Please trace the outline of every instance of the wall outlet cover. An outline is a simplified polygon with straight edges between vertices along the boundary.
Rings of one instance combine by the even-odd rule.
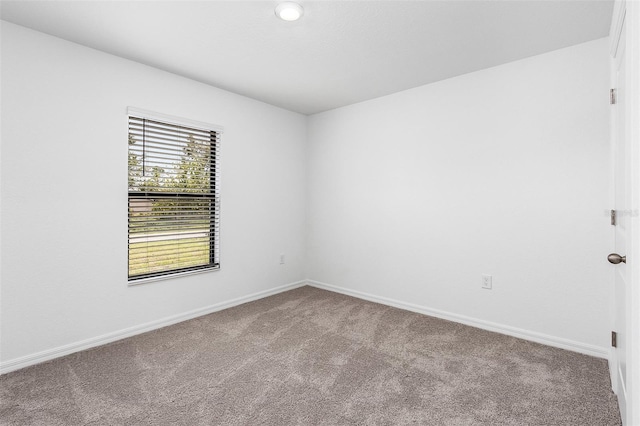
[[[492,275],[482,274],[482,288],[485,289],[492,289]]]

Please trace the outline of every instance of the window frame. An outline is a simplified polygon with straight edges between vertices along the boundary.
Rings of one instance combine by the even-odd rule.
[[[207,132],[211,134],[212,160],[210,164],[210,194],[192,193],[129,191],[129,182],[127,193],[127,205],[129,206],[132,199],[146,200],[150,197],[161,198],[184,198],[210,200],[211,208],[209,215],[209,263],[205,265],[178,268],[131,276],[129,274],[130,250],[130,211],[128,206],[127,213],[127,261],[128,285],[132,286],[162,280],[220,270],[219,242],[220,234],[218,222],[220,215],[220,184],[219,180],[220,172],[219,158],[220,152],[220,141],[224,128],[218,125],[154,112],[133,107],[127,107],[127,132],[129,132],[130,117],[135,117],[139,119],[156,121],[168,125],[179,126]],[[130,170],[128,165],[126,173],[129,177]]]

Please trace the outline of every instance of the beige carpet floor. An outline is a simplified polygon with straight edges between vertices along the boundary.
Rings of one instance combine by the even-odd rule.
[[[298,289],[0,376],[0,424],[7,425],[474,425],[620,425],[616,397],[611,391],[607,361],[309,287]]]

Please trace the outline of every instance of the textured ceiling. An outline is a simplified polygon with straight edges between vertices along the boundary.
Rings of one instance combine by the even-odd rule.
[[[0,15],[2,19],[116,55],[143,63],[294,111],[310,114],[354,103],[568,46],[607,36],[613,7],[613,1],[523,1],[363,1],[300,1],[305,9],[305,16],[297,22],[285,22],[275,17],[275,1],[1,1]]]

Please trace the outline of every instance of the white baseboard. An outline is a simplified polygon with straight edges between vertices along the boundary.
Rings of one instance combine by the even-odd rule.
[[[288,284],[216,304],[113,332],[17,358],[0,363],[0,375],[77,352],[95,347],[164,327],[211,313],[256,300],[307,285],[406,310],[452,321],[479,328],[512,336],[559,348],[565,349],[600,358],[609,359],[611,353],[608,349],[553,336],[469,317],[418,305],[345,288],[312,280],[306,280]]]
[[[609,359],[610,351],[606,348],[574,341],[554,336],[469,317],[423,306],[379,296],[312,280],[307,280],[307,284],[314,287],[347,295],[358,298],[394,307],[459,323],[482,329],[499,333],[535,342],[600,358]]]
[[[84,350],[164,327],[249,302],[306,285],[306,281],[299,281],[216,304],[175,315],[154,321],[113,332],[54,348],[6,361],[0,364],[0,374],[3,374]]]

